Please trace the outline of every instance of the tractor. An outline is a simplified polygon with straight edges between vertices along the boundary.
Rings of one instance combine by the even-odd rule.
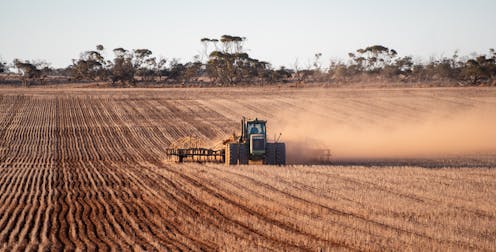
[[[166,149],[167,156],[174,158],[179,162],[189,161],[204,162],[223,162],[227,165],[246,164],[286,165],[286,149],[285,144],[277,141],[268,143],[266,127],[267,121],[256,118],[253,120],[248,120],[243,117],[241,121],[241,137],[234,134],[231,138],[223,141],[222,149],[214,149],[195,146],[190,146],[186,148],[170,148]]]

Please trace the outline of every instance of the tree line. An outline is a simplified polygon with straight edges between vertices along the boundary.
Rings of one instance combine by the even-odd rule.
[[[329,69],[327,73],[332,80],[344,82],[351,82],[370,77],[379,79],[399,81],[422,82],[436,81],[447,82],[455,82],[462,85],[476,85],[485,84],[494,85],[496,80],[496,53],[494,49],[489,49],[488,54],[471,57],[460,57],[456,51],[451,57],[444,57],[437,59],[432,59],[427,63],[423,64],[414,62],[411,56],[399,56],[396,50],[379,45],[374,45],[348,54],[350,60],[347,64],[340,62],[331,62]]]
[[[113,58],[109,59],[104,56],[106,49],[103,45],[97,45],[95,49],[82,52],[78,59],[73,59],[72,64],[64,68],[54,69],[46,61],[32,61],[15,59],[10,65],[0,60],[0,73],[15,71],[15,75],[22,85],[44,84],[50,76],[65,76],[69,82],[104,82],[114,86],[134,86],[140,83],[146,84],[161,83],[167,84],[232,86],[242,84],[307,83],[342,83],[367,82],[372,80],[402,82],[446,82],[467,85],[496,85],[496,52],[491,48],[487,54],[470,57],[460,57],[456,51],[452,56],[433,59],[426,63],[414,62],[411,56],[400,56],[396,50],[380,45],[374,45],[348,53],[348,59],[343,61],[332,61],[324,68],[321,62],[322,53],[316,53],[312,62],[303,67],[296,61],[292,68],[281,67],[276,69],[269,62],[253,58],[247,53],[244,46],[247,38],[238,36],[224,35],[219,38],[201,38],[202,52],[194,57],[193,61],[182,63],[177,59],[168,59],[154,56],[151,50],[145,48],[129,50],[122,48],[112,49]]]

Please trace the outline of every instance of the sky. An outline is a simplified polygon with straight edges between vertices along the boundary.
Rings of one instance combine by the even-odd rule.
[[[324,66],[332,60],[347,60],[347,53],[372,45],[379,44],[396,50],[402,56],[413,56],[415,60],[427,60],[432,57],[451,56],[456,49],[463,55],[480,54],[496,47],[496,0],[368,0],[295,0],[291,1],[273,0],[144,0],[140,1],[120,0],[86,0],[82,1],[68,0],[0,0],[0,58],[10,63],[15,57],[25,60],[46,60],[56,67],[66,67],[84,51],[94,49],[97,44],[105,45],[107,57],[112,58],[112,48],[123,47],[127,49],[149,48],[155,56],[180,59],[184,63],[202,52],[201,37],[218,38],[224,34],[246,37],[245,48],[252,57],[271,62],[274,67],[284,66],[293,67],[296,60],[301,67],[309,65],[316,53],[322,53],[321,62]]]

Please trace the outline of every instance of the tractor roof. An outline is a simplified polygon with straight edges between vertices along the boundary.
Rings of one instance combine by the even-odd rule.
[[[268,121],[264,120],[260,120],[257,118],[253,119],[250,120],[249,118],[247,121],[249,123],[265,123]]]

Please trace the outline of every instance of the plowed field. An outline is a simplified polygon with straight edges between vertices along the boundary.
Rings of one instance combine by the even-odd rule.
[[[295,251],[342,250],[465,250],[496,251],[496,176],[493,138],[496,115],[496,89],[400,89],[396,90],[270,89],[241,88],[223,89],[4,89],[0,90],[0,250],[152,250]],[[227,167],[219,164],[174,164],[165,162],[164,150],[178,138],[194,136],[217,142],[237,130],[242,115],[268,119],[269,134],[283,133],[281,140],[294,141],[306,133],[333,150],[336,165],[309,165],[294,157],[294,164],[282,167],[258,166]],[[435,125],[448,135],[426,134],[425,122],[433,118],[448,119]],[[375,138],[386,139],[382,129],[397,132],[382,145]],[[435,168],[408,166],[410,158],[415,165],[432,164]],[[379,135],[362,142],[370,133],[369,128]],[[464,125],[474,124],[475,128],[458,127]],[[410,126],[398,127],[398,121]],[[411,138],[402,137],[410,131]],[[469,116],[480,112],[476,119]],[[335,135],[324,132],[341,132]],[[492,125],[492,132],[485,130]]]

